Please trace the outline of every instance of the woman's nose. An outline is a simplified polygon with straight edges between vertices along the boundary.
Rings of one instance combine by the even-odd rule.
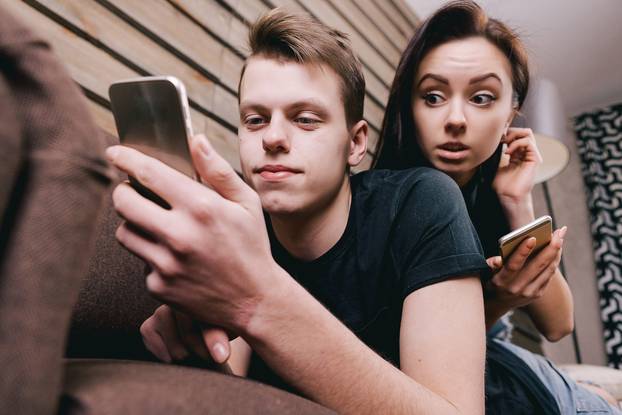
[[[461,102],[456,101],[451,103],[450,110],[446,120],[445,127],[446,132],[452,135],[459,135],[464,133],[466,129],[466,120],[463,107]]]

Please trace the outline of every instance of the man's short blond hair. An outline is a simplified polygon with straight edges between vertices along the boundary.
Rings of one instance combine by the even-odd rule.
[[[257,56],[286,61],[291,61],[303,64],[309,63],[326,65],[336,72],[341,82],[341,94],[345,112],[347,125],[350,127],[363,118],[365,82],[360,62],[353,52],[347,35],[339,30],[333,29],[317,21],[305,14],[292,14],[281,8],[275,8],[262,16],[251,26],[249,34],[250,58]],[[245,64],[240,79],[240,85],[244,74]]]

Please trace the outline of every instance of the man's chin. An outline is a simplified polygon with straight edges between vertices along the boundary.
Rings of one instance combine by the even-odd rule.
[[[272,191],[268,194],[260,194],[262,206],[265,212],[272,216],[282,216],[293,215],[301,210],[299,204],[297,203],[289,197],[285,197],[285,195],[275,195]]]

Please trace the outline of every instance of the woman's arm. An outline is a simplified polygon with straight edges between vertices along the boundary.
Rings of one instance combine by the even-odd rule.
[[[486,301],[486,320],[489,327],[506,312],[517,307],[523,307],[541,333],[550,341],[557,341],[572,331],[574,325],[572,295],[565,279],[558,268],[565,230],[557,231],[548,247],[533,258],[526,259],[531,250],[526,247],[527,241],[523,243],[509,261],[514,264],[504,264],[502,269],[505,274],[496,274],[488,287],[490,291]],[[537,165],[541,163],[542,159],[538,151],[533,133],[530,129],[510,128],[505,138],[508,148],[493,183],[493,188],[497,194],[506,218],[511,229],[516,229],[534,220],[535,217],[531,191],[533,187]],[[501,259],[489,259],[489,264]]]

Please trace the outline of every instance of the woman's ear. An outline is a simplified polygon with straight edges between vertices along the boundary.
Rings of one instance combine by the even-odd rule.
[[[358,165],[363,159],[366,153],[368,137],[368,123],[364,120],[359,120],[351,129],[350,140],[349,145],[350,145],[348,157],[348,165],[351,167]]]
[[[508,130],[513,121],[515,117],[518,113],[518,110],[515,108],[513,108],[508,118],[504,127],[504,131],[503,134],[504,136],[507,135]]]

